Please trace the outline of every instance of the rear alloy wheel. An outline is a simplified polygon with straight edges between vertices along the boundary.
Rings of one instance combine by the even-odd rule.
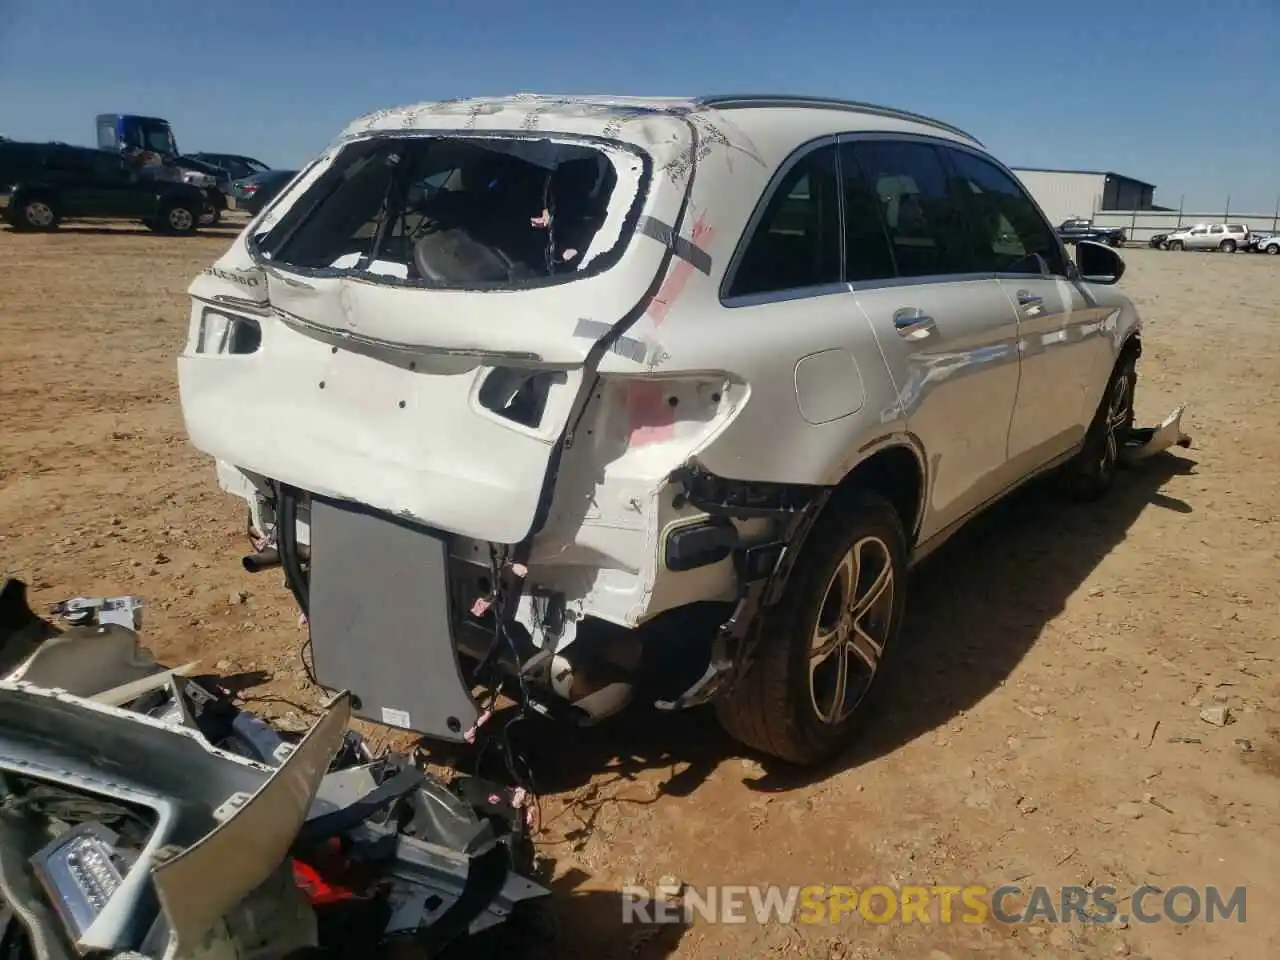
[[[1227,239],[1222,241],[1219,247],[1219,250],[1224,253],[1234,253],[1237,248],[1236,241],[1229,239]]]
[[[905,606],[907,547],[900,518],[884,499],[867,491],[856,491],[845,503],[833,504],[810,535],[779,603],[760,614],[758,656],[747,672],[717,704],[717,715],[726,731],[743,744],[790,763],[809,766],[828,761],[845,748],[871,709],[899,631]]]
[[[42,198],[33,198],[23,202],[13,221],[15,228],[23,230],[44,232],[51,231],[57,228],[60,218],[56,210],[51,202]]]

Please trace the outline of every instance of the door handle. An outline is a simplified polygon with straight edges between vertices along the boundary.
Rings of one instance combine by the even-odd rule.
[[[909,307],[903,307],[896,311],[893,316],[894,326],[899,335],[909,340],[918,340],[930,336],[936,329],[936,324],[932,317],[925,314],[917,308]]]

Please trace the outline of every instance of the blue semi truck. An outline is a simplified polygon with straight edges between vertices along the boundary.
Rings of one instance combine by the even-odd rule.
[[[180,154],[172,128],[168,121],[160,118],[126,114],[101,114],[96,117],[97,144],[100,149],[139,156],[145,164],[174,168],[181,179],[203,190],[207,203],[200,219],[201,226],[212,226],[219,222],[223,211],[227,210],[231,187],[230,173],[220,168]]]

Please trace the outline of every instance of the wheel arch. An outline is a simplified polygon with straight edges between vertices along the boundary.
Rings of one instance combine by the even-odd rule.
[[[53,185],[37,181],[16,184],[11,191],[9,197],[9,206],[14,209],[20,207],[22,203],[34,198],[42,199],[55,205],[60,205],[59,191]]]
[[[883,438],[860,450],[857,458],[843,473],[834,486],[832,502],[842,501],[855,491],[868,491],[878,494],[888,501],[898,515],[909,546],[915,545],[925,512],[928,475],[923,447],[915,436],[908,433],[899,433]]]

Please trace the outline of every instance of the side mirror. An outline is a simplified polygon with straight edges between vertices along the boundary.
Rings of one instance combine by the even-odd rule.
[[[1094,241],[1081,240],[1076,245],[1076,260],[1081,279],[1087,282],[1108,285],[1117,283],[1124,274],[1126,266],[1122,257],[1112,248],[1104,244]]]

